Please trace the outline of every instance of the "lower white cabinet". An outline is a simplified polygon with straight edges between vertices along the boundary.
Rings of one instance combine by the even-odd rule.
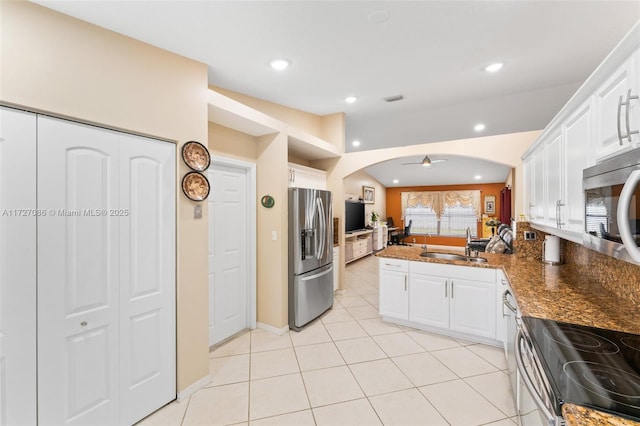
[[[379,296],[380,300],[379,307],[380,314],[385,317],[390,317],[408,321],[409,305],[409,262],[405,260],[383,258],[379,258],[379,275],[380,279]]]
[[[495,341],[497,337],[496,330],[496,271],[492,269],[430,263],[426,262],[411,262],[392,259],[380,258],[380,314],[387,320],[400,320],[403,324],[459,336],[472,336],[484,341]],[[405,283],[408,277],[408,287]]]

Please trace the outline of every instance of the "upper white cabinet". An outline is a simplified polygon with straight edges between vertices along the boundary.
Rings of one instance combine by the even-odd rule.
[[[316,169],[291,163],[288,163],[288,183],[289,187],[293,187],[317,189],[326,190],[326,172]]]
[[[562,202],[558,207],[560,228],[580,233],[583,229],[584,219],[584,194],[582,188],[582,170],[590,165],[590,147],[592,142],[593,114],[592,99],[589,99],[568,118],[562,125],[562,153],[561,166],[563,179],[562,186],[563,193],[561,198]]]
[[[640,92],[640,79],[639,64],[640,52],[637,51],[617,69],[610,76],[597,90],[594,96],[595,100],[596,126],[595,149],[598,160],[623,152],[636,146],[640,140],[638,132],[640,121],[639,111],[640,111],[638,96]]]
[[[640,24],[638,24],[594,72],[551,122],[523,156],[523,211],[532,223],[544,231],[581,244],[584,225],[584,195],[582,187],[582,174],[584,169],[602,160],[640,146],[640,98]]]

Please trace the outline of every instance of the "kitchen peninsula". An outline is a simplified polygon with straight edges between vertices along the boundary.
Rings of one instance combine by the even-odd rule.
[[[478,273],[485,270],[494,270],[504,274],[513,291],[523,316],[527,316],[619,331],[640,335],[640,310],[637,304],[627,298],[620,297],[584,272],[584,266],[571,263],[553,266],[542,263],[539,256],[529,256],[524,250],[519,254],[509,255],[482,253],[481,256],[487,259],[487,263],[473,263],[465,261],[454,261],[421,257],[422,248],[413,246],[392,246],[377,254],[381,264],[386,261],[403,261],[412,267],[426,264],[454,265],[466,268],[477,268]],[[609,424],[624,425],[637,425],[636,422],[584,407],[571,404],[563,404],[563,415],[568,426]],[[637,266],[620,263],[621,273],[628,276],[637,272]],[[380,279],[380,297],[383,298],[384,276],[381,272]],[[599,256],[594,255],[590,267],[598,268]],[[384,303],[381,299],[381,315],[385,316],[382,311]]]

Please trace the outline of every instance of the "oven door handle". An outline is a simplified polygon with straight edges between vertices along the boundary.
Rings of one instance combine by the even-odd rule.
[[[544,403],[538,391],[535,387],[527,370],[524,364],[521,346],[521,341],[530,346],[528,340],[520,328],[519,327],[515,341],[515,354],[517,369],[521,374],[525,386],[531,395],[535,402],[547,419],[555,419],[555,415],[551,411]]]
[[[631,200],[635,193],[635,189],[638,185],[640,181],[640,170],[634,170],[629,176],[623,187],[619,197],[617,215],[617,220],[620,236],[628,254],[635,262],[640,262],[640,251],[630,229],[629,217],[628,214]]]

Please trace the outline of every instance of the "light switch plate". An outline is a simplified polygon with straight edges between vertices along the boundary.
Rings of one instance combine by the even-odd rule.
[[[202,217],[202,207],[201,205],[197,205],[195,206],[194,207],[194,219],[201,219]]]

